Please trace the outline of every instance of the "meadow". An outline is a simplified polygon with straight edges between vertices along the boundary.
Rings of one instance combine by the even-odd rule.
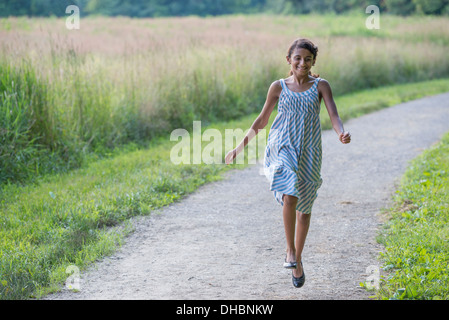
[[[12,18],[0,20],[0,125],[2,136],[0,163],[0,183],[27,182],[47,173],[62,172],[81,167],[90,158],[106,157],[114,148],[131,143],[146,146],[150,140],[167,134],[176,128],[190,128],[193,120],[200,120],[204,123],[232,120],[260,110],[271,82],[287,75],[286,52],[291,42],[298,37],[309,37],[320,47],[315,71],[330,82],[336,96],[371,88],[449,77],[449,60],[447,54],[449,35],[447,18],[421,17],[402,18],[391,16],[382,17],[380,30],[368,30],[365,25],[366,14],[357,16],[273,16],[265,15],[204,18],[195,17],[146,19],[82,17],[79,30],[67,30],[64,19]]]
[[[130,230],[126,220],[135,215],[150,214],[152,210],[178,200],[202,184],[219,179],[225,170],[243,166],[204,165],[174,165],[170,160],[170,132],[177,128],[191,129],[193,120],[201,120],[204,129],[248,128],[263,105],[269,85],[275,80],[286,76],[289,70],[285,58],[288,45],[297,37],[309,37],[320,47],[315,71],[330,82],[343,120],[351,118],[405,101],[446,91],[449,86],[449,62],[446,51],[449,45],[448,18],[413,17],[405,18],[390,16],[382,17],[380,30],[368,30],[365,26],[366,16],[254,16],[196,17],[144,19],[90,17],[81,19],[81,30],[66,30],[64,19],[42,19],[10,18],[0,20],[0,129],[1,133],[0,156],[0,294],[2,299],[26,299],[57,290],[67,277],[66,268],[72,264],[82,268],[116,249]],[[330,124],[323,108],[322,129],[330,129]]]

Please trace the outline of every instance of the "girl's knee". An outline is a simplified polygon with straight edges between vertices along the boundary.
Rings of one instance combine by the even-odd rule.
[[[298,200],[297,197],[285,194],[284,193],[283,198],[284,205],[291,206],[296,206],[297,200]]]
[[[311,214],[309,213],[305,213],[297,211],[297,219],[300,220],[306,221],[310,220],[311,216]]]

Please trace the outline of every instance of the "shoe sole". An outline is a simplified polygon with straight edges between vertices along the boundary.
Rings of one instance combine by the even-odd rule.
[[[296,269],[297,267],[297,263],[289,263],[285,262],[283,265],[284,268],[289,269]]]

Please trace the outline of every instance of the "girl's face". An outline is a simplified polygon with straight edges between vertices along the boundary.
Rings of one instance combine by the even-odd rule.
[[[296,48],[291,55],[291,57],[287,56],[287,60],[291,66],[291,70],[293,73],[293,75],[300,76],[304,76],[308,74],[312,67],[315,63],[315,58],[314,60],[313,55],[309,50],[302,48]]]

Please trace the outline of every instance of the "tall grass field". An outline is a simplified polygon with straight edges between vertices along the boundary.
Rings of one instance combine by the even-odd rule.
[[[271,82],[287,75],[288,70],[285,57],[288,46],[297,37],[309,37],[319,46],[318,60],[314,71],[330,82],[336,96],[370,88],[449,77],[449,31],[447,18],[382,16],[380,29],[369,30],[364,23],[368,15],[354,16],[271,16],[267,15],[144,19],[118,18],[81,18],[79,30],[68,30],[64,19],[12,18],[0,19],[0,130],[2,138],[0,148],[0,183],[28,181],[48,172],[60,172],[79,167],[93,154],[106,156],[115,147],[133,142],[145,146],[150,139],[167,134],[175,128],[189,128],[194,119],[206,123],[231,120],[260,110]]]
[[[117,248],[131,229],[127,221],[131,216],[148,214],[154,209],[176,201],[202,184],[219,179],[223,171],[239,166],[209,165],[174,165],[170,160],[170,133],[176,128],[191,130],[193,121],[200,120],[204,129],[248,128],[263,105],[269,85],[275,80],[287,76],[289,69],[285,57],[289,44],[298,37],[308,37],[318,45],[319,51],[314,71],[331,83],[339,111],[343,120],[409,100],[446,91],[449,86],[449,18],[382,16],[380,30],[368,30],[365,25],[366,14],[357,16],[273,16],[269,15],[140,19],[91,17],[81,19],[80,30],[67,30],[64,19],[0,18],[0,299],[27,299],[58,290],[67,278],[67,267],[74,264],[81,269]],[[323,129],[331,128],[326,115],[322,115]]]

